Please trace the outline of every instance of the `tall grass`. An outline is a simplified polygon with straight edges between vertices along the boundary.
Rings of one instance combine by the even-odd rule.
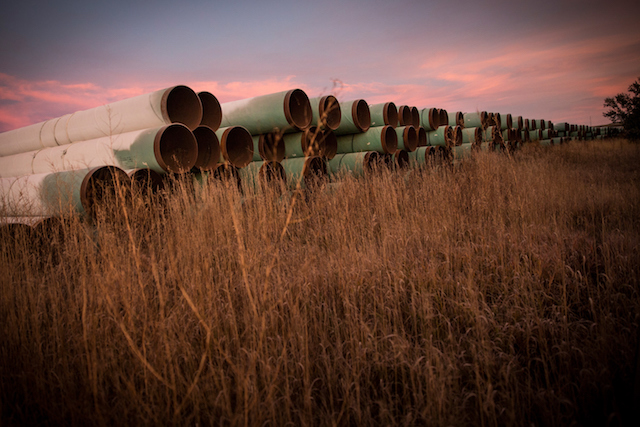
[[[164,424],[325,425],[565,425],[574,423],[623,424],[631,421],[640,314],[640,147],[620,140],[611,142],[576,142],[546,150],[524,150],[511,157],[484,152],[454,170],[437,168],[406,173],[383,173],[364,179],[343,178],[340,184],[310,193],[281,194],[277,191],[242,195],[232,187],[214,183],[195,193],[182,181],[176,180],[168,197],[136,199],[124,209],[112,203],[90,224],[71,218],[38,236],[5,236],[0,249],[0,380],[1,424],[134,425]]]

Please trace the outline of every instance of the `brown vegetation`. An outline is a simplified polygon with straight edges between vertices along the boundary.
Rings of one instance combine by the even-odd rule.
[[[574,142],[547,150],[522,150],[513,157],[483,152],[454,170],[440,169],[383,174],[359,180],[344,177],[341,184],[303,195],[247,194],[214,183],[195,195],[177,180],[167,201],[136,198],[125,214],[114,203],[90,225],[73,218],[49,229],[37,248],[30,245],[39,237],[20,234],[4,238],[0,250],[0,424],[133,425],[147,424],[354,425],[564,425],[574,423],[626,423],[631,415],[640,314],[640,146],[621,141]],[[119,211],[118,221],[106,219]]]

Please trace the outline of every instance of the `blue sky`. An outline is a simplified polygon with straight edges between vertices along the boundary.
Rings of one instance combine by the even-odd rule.
[[[555,1],[518,2],[496,1],[324,1],[304,2],[282,1],[188,1],[135,1],[94,3],[75,1],[45,2],[25,1],[4,5],[0,21],[0,132],[176,84],[186,84],[197,90],[209,90],[223,102],[298,87],[315,96],[332,92],[342,100],[363,98],[370,102],[392,101],[401,104],[465,111],[488,110],[556,121],[599,124],[608,123],[602,116],[604,97],[623,91],[640,75],[640,32],[636,17],[640,16],[640,2]]]

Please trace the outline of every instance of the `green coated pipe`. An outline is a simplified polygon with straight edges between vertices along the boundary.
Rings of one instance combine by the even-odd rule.
[[[286,173],[284,168],[279,162],[271,161],[256,161],[243,168],[238,171],[241,180],[246,189],[255,193],[267,191],[268,187],[277,189],[286,186]]]
[[[204,91],[197,93],[197,95],[201,102],[202,106],[202,118],[200,122],[200,126],[206,126],[210,128],[214,131],[219,128],[222,120],[222,111],[221,106],[217,98],[209,92]]]
[[[515,128],[519,130],[522,130],[524,127],[524,121],[522,117],[523,116],[516,116],[515,119]]]
[[[530,130],[529,133],[529,140],[533,142],[534,141],[538,141],[542,139],[542,130],[538,129],[536,130]]]
[[[305,92],[299,89],[292,90],[245,99],[220,104],[223,114],[221,126],[225,127],[236,126],[242,126],[252,135],[256,135],[276,131],[284,133],[301,131],[307,129],[311,124],[313,116],[311,104]]]
[[[429,145],[428,144],[428,140],[427,133],[424,127],[420,126],[419,128],[418,126],[418,146],[420,147]]]
[[[450,127],[453,131],[452,140],[452,146],[459,146],[463,144],[463,137],[462,130],[463,132],[463,127],[459,125],[454,126],[456,127]]]
[[[392,126],[388,126],[370,128],[369,130],[363,133],[359,133],[341,136],[337,137],[337,153],[365,151],[375,151],[383,153],[393,154],[396,150],[398,145],[398,141],[396,133]]]
[[[407,126],[402,126],[395,129],[397,137],[397,150],[405,150],[409,152],[415,151],[418,145],[418,133],[415,127],[411,125]]]
[[[560,137],[555,137],[551,139],[553,140],[551,141],[555,144],[553,145],[559,145],[565,143],[564,138]]]
[[[334,132],[337,136],[362,132],[366,132],[371,127],[371,117],[369,107],[365,100],[361,99],[340,103],[342,114],[342,119],[340,125]]]
[[[315,187],[325,182],[328,174],[327,162],[322,158],[317,156],[315,157],[292,158],[283,160],[281,163],[286,173],[287,181],[289,188],[311,188]]]
[[[522,130],[521,133],[521,140],[525,143],[527,143],[531,141],[530,136],[530,131],[528,130]]]
[[[375,127],[387,125],[394,127],[394,128],[398,126],[398,111],[396,105],[392,102],[386,102],[377,104],[369,105],[371,121],[371,127]]]
[[[441,126],[443,125],[447,125],[448,123],[448,113],[446,109],[439,109],[439,121]]]
[[[0,195],[1,199],[0,211],[4,216],[25,217],[37,216],[42,217],[60,216],[74,212],[86,216],[93,216],[97,205],[104,202],[112,203],[119,194],[126,196],[130,193],[131,181],[128,175],[120,168],[113,166],[102,166],[97,168],[30,175],[14,178],[0,178]]]
[[[569,132],[570,130],[570,126],[569,124],[565,122],[560,122],[562,123],[558,123],[554,124],[554,130],[558,131],[559,132]]]
[[[412,124],[416,129],[420,127],[420,112],[418,108],[412,105],[411,110]]]
[[[552,140],[550,139],[542,139],[538,141],[538,142],[541,147],[545,147],[552,146],[554,145]]]
[[[554,129],[554,124],[550,121],[546,121],[546,128],[549,129],[554,130],[555,128]]]
[[[311,156],[317,156],[319,152],[319,142],[321,133],[316,126],[313,126],[302,132],[287,134],[283,136],[283,140],[285,148],[285,158],[291,158]]]
[[[530,119],[526,118],[525,120],[524,118],[524,123],[523,130],[529,131],[530,130],[535,130],[531,128],[531,124]]]
[[[437,130],[433,131],[427,132],[428,144],[432,146],[446,146],[451,142],[447,138],[447,132],[451,132],[451,127],[447,125],[443,125],[445,126],[440,126]]]
[[[555,137],[556,135],[555,131],[547,128],[548,129],[546,129],[542,131],[542,139],[550,139]]]
[[[382,163],[382,157],[383,155],[377,152],[359,152],[357,153],[344,153],[338,154],[328,162],[329,169],[332,176],[343,174],[349,174],[355,177],[359,177],[364,176],[368,173],[380,167]]]
[[[482,143],[482,132],[481,128],[477,127],[473,127],[469,128],[462,128],[462,140],[463,144],[466,143],[470,143],[478,145]]]
[[[411,107],[406,105],[400,105],[402,106],[398,106],[398,126],[406,126],[411,125],[412,121]]]
[[[242,183],[241,178],[239,172],[239,168],[230,163],[219,163],[207,176],[226,185],[230,185],[242,192]]]
[[[439,110],[436,108],[425,108],[420,110],[421,126],[427,131],[433,131],[438,129],[440,125],[440,119]]]
[[[394,154],[390,155],[385,155],[390,157],[390,163],[392,170],[396,170],[405,169],[409,167],[410,163],[409,156],[409,152],[403,149],[399,149]]]
[[[448,113],[448,124],[451,126],[459,126],[463,127],[465,126],[464,117],[463,113],[459,111],[458,112],[452,113]]]
[[[263,160],[270,161],[275,161],[279,162],[285,158],[285,149],[281,134],[276,132],[268,132],[270,133],[252,136],[253,146],[253,161],[259,161]]]
[[[332,159],[337,153],[337,137],[334,132],[328,129],[322,130],[320,149],[318,155],[324,157],[328,160]]]
[[[413,152],[409,153],[409,158],[410,164],[418,167],[423,166],[427,163],[428,156],[430,156],[430,152],[434,150],[434,147],[430,146],[420,146]]]
[[[513,119],[511,114],[507,114],[504,116],[504,120],[501,123],[501,130],[509,129],[513,128]]]
[[[247,165],[253,160],[254,152],[254,144],[253,139],[248,130],[241,126],[231,126],[229,127],[219,128],[215,133],[219,141],[221,150],[220,163],[228,162],[237,167],[243,167]]]
[[[483,129],[487,127],[488,115],[487,111],[480,111],[482,112],[464,113],[464,126],[468,128],[477,127]]]
[[[134,169],[125,171],[129,177],[131,182],[131,192],[134,196],[139,195],[143,197],[156,193],[164,188],[164,183],[162,175],[153,170],[146,168],[142,168],[140,169]]]
[[[339,102],[335,96],[331,95],[324,96],[310,99],[313,117],[312,123],[321,129],[327,129],[334,130],[338,128],[341,122],[342,115]]]
[[[201,170],[206,170],[213,169],[219,161],[221,155],[221,151],[219,141],[213,129],[202,124],[193,131],[198,147],[198,155],[195,163],[192,169]]]

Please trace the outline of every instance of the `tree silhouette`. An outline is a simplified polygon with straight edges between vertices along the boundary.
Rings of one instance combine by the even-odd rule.
[[[621,123],[624,129],[624,136],[631,140],[640,141],[640,78],[629,86],[628,90],[629,94],[620,93],[613,97],[605,98],[604,107],[610,108],[602,115],[608,118],[614,123]]]

